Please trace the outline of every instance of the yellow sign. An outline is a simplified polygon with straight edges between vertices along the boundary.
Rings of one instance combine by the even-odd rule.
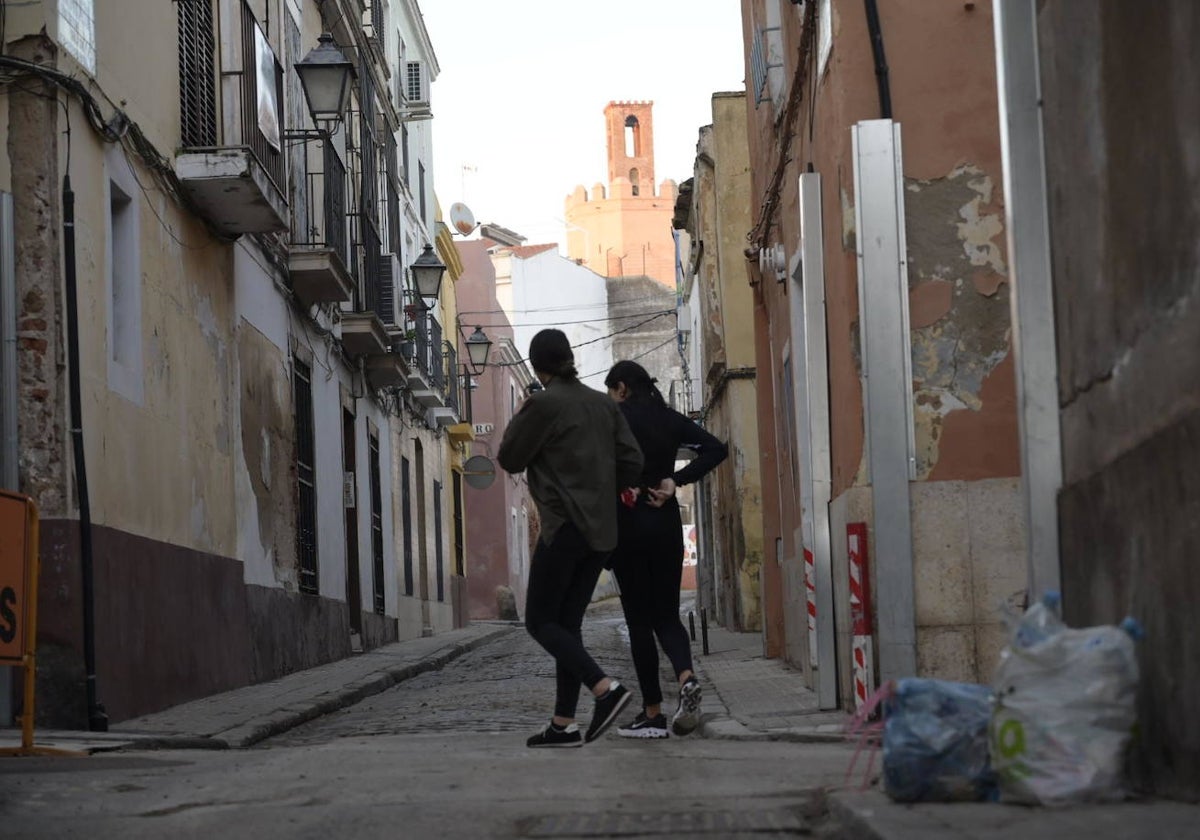
[[[30,599],[35,597],[31,584],[33,553],[36,549],[36,539],[32,531],[36,526],[36,518],[31,501],[27,497],[0,490],[0,664],[22,665],[26,654],[26,637],[30,630]]]

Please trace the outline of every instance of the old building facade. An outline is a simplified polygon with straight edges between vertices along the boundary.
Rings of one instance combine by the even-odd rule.
[[[743,6],[753,210],[747,253],[755,300],[759,433],[763,459],[764,576],[766,648],[805,668],[825,707],[853,704],[873,680],[917,674],[970,681],[986,679],[1003,642],[1002,608],[1024,602],[1026,585],[1017,426],[990,4],[855,4],[745,0]],[[863,583],[879,597],[864,604]]]
[[[0,64],[6,89],[0,174],[5,232],[17,244],[11,282],[17,308],[1,313],[18,334],[17,393],[5,413],[16,417],[15,488],[35,499],[42,515],[39,671],[40,715],[48,722],[75,724],[100,717],[100,703],[114,721],[347,655],[354,649],[452,627],[452,434],[460,419],[453,334],[440,329],[452,305],[453,279],[438,299],[416,297],[409,267],[437,239],[428,104],[438,64],[415,1],[367,4],[238,0],[131,2],[115,13],[87,0],[9,7]],[[336,122],[314,123],[296,69],[326,32],[351,65],[348,106]],[[82,462],[73,458],[74,411],[80,416]],[[78,351],[73,340],[70,303],[78,303]]]
[[[762,630],[762,591],[763,539],[757,409],[753,301],[743,252],[745,231],[750,225],[750,168],[746,140],[747,109],[745,93],[716,93],[712,99],[712,124],[699,129],[694,177],[681,186],[674,217],[680,252],[680,327],[684,335],[686,368],[680,381],[683,399],[675,401],[677,409],[692,413],[710,432],[728,444],[730,456],[700,485],[695,506],[698,537],[700,603],[723,625],[741,630]]]

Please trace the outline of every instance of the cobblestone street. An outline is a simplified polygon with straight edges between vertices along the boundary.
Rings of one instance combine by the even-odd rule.
[[[853,750],[845,744],[713,739],[694,736],[651,742],[619,738],[614,731],[579,750],[529,750],[524,739],[548,720],[553,700],[553,661],[516,625],[444,665],[412,677],[380,693],[243,750],[169,750],[95,755],[85,760],[34,758],[0,764],[0,820],[6,837],[317,837],[478,838],[679,837],[839,836],[826,807],[823,789],[840,780]],[[593,606],[584,625],[585,642],[602,667],[636,689],[616,599]],[[674,681],[664,661],[663,682],[668,707],[674,699]],[[581,725],[591,717],[591,701],[583,691],[578,709]],[[722,706],[714,692],[705,700],[705,712]],[[618,722],[631,719],[641,698],[636,698]]]
[[[514,744],[544,724],[553,709],[554,661],[534,643],[521,626],[515,626],[501,638],[465,654],[442,669],[417,676],[384,693],[268,741],[267,748],[318,743],[335,738],[444,732],[459,732],[480,734],[513,733]],[[634,687],[636,683],[621,632],[623,626],[618,602],[614,599],[594,606],[583,629],[586,646],[603,669]],[[585,725],[592,711],[589,696],[583,690],[578,708],[580,721]],[[636,712],[636,698],[621,722]],[[664,671],[664,688],[670,685],[669,671]]]

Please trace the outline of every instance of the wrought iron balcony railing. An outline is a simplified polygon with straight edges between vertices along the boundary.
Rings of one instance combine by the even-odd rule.
[[[294,248],[318,250],[329,249],[340,259],[344,268],[349,269],[350,257],[348,250],[347,186],[346,169],[332,143],[327,140],[304,141],[305,180],[303,202],[294,202],[292,209],[292,244]]]

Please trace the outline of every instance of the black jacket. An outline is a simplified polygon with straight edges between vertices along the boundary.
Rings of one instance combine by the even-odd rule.
[[[643,453],[644,463],[639,485],[644,488],[656,487],[663,479],[670,477],[680,486],[695,482],[712,470],[727,457],[727,446],[686,416],[652,399],[627,399],[619,405]],[[679,470],[674,469],[680,448],[696,451],[696,457]]]

